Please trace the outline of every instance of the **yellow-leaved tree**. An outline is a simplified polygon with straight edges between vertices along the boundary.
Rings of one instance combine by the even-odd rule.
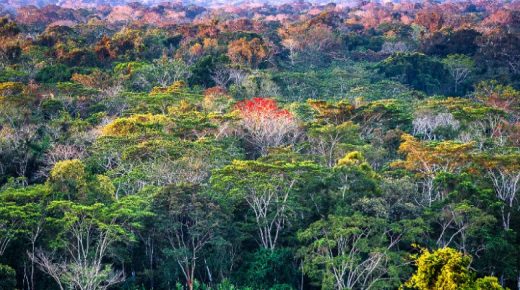
[[[424,248],[421,254],[415,257],[415,261],[417,269],[410,279],[399,288],[402,290],[406,289],[429,290],[458,290],[462,289],[469,290],[500,290],[504,289],[499,283],[497,278],[488,276],[482,278],[474,279],[475,273],[469,269],[472,258],[454,249],[446,247],[436,250],[432,252]]]

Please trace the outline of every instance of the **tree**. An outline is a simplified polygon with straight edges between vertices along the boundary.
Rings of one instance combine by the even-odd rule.
[[[306,245],[300,249],[300,254],[304,261],[304,272],[321,284],[322,289],[371,289],[384,275],[389,273],[391,266],[390,262],[391,258],[390,250],[397,244],[399,240],[388,240],[386,236],[389,232],[383,220],[362,216],[358,214],[351,216],[339,216],[331,215],[310,225],[307,229],[298,233],[298,238]]]
[[[0,68],[4,69],[8,67],[9,64],[13,64],[19,62],[20,62],[20,58],[22,54],[22,49],[21,44],[18,40],[14,39],[5,38],[1,36],[0,35],[0,39],[2,39],[2,43],[0,45]],[[1,35],[1,31],[0,34]]]
[[[416,23],[424,27],[431,32],[434,32],[438,30],[443,27],[445,21],[446,21],[444,13],[439,7],[426,7],[417,12],[417,15],[415,19]]]
[[[417,140],[412,136],[408,134],[402,134],[402,142],[399,148],[399,152],[406,154],[406,159],[401,161],[395,161],[392,165],[398,167],[402,167],[413,172],[417,172],[419,177],[424,181],[421,182],[424,198],[427,206],[431,206],[433,201],[444,198],[435,193],[434,186],[434,180],[437,174],[441,172],[451,172],[460,171],[462,166],[467,165],[467,161],[469,157],[470,150],[474,147],[472,143],[463,144],[451,141],[446,141],[435,143],[431,143],[421,142]]]
[[[15,289],[16,287],[16,274],[15,270],[10,267],[6,265],[0,264],[0,288],[3,289]]]
[[[1,201],[0,208],[0,258],[4,254],[6,250],[10,243],[21,235],[24,231],[23,224],[24,210],[23,206],[20,206],[12,202]]]
[[[471,56],[475,55],[479,48],[477,41],[483,35],[474,28],[468,27],[454,30],[450,29],[437,31],[429,35],[421,35],[420,44],[421,51],[429,55],[446,56],[452,54],[461,54]]]
[[[520,165],[518,161],[520,158],[520,154],[514,152],[510,153],[505,152],[504,154],[487,155],[483,154],[477,157],[487,176],[491,181],[497,198],[504,203],[501,208],[503,229],[507,230],[510,229],[511,214],[515,209],[515,205],[518,201],[517,198],[517,194],[520,188]]]
[[[442,248],[432,252],[426,249],[422,251],[421,255],[415,257],[415,262],[417,266],[417,270],[413,275],[400,289],[412,289],[423,290],[444,289],[448,290],[463,289],[469,289],[482,290],[487,289],[500,290],[504,289],[500,285],[495,277],[485,277],[474,280],[472,271],[469,268],[471,261],[471,256],[465,255],[451,248]]]
[[[389,57],[383,61],[378,65],[379,71],[387,77],[393,77],[405,84],[412,86],[414,89],[421,90],[429,94],[441,91],[444,82],[448,73],[441,62],[423,54],[417,53],[399,53]]]
[[[441,136],[443,132],[448,130],[455,131],[460,128],[460,122],[454,118],[453,114],[449,113],[443,113],[433,114],[430,112],[419,112],[413,121],[413,135],[418,135],[422,137],[427,140],[437,140]]]
[[[294,289],[291,285],[297,272],[295,265],[293,249],[289,248],[281,247],[273,251],[267,249],[261,248],[246,256],[244,277],[244,282],[248,285],[254,285],[259,289]]]
[[[17,114],[22,112],[12,112],[8,115],[7,120],[4,125],[0,130],[0,157],[8,169],[15,172],[16,176],[23,177],[27,177],[28,170],[31,163],[35,158],[38,153],[35,146],[38,144],[38,126],[29,122],[26,124],[21,123],[24,120],[18,120]]]
[[[257,70],[248,75],[244,77],[240,84],[231,87],[232,90],[237,91],[233,94],[240,98],[248,98],[252,96],[263,98],[270,98],[280,95],[280,89],[274,80],[272,75],[264,71],[259,71]]]
[[[181,60],[180,60],[163,57],[153,61],[152,63],[143,67],[136,72],[136,81],[141,88],[150,89],[156,86],[165,87],[169,86],[179,81],[187,81],[191,76],[190,68]]]
[[[360,123],[362,136],[369,139],[377,128],[384,130],[399,129],[404,129],[408,127],[412,120],[412,115],[404,101],[393,99],[386,99],[384,100],[380,100],[367,103],[357,108],[353,121],[356,121]]]
[[[112,223],[104,221],[103,211],[107,210],[102,204],[96,204],[89,207],[68,202],[55,201],[50,204],[49,211],[60,210],[62,215],[54,221],[61,224],[62,229],[58,236],[59,241],[69,255],[63,256],[57,261],[53,255],[40,250],[31,256],[43,271],[53,278],[61,290],[71,287],[90,290],[99,289],[106,289],[123,281],[124,274],[120,272],[114,272],[111,267],[103,262],[108,254],[109,246],[121,237],[122,229]]]
[[[118,93],[122,90],[121,84],[121,80],[116,78],[108,73],[100,70],[94,70],[93,72],[87,75],[83,74],[74,73],[71,78],[71,80],[84,86],[88,88],[96,89],[97,90],[106,97],[111,98],[116,97]]]
[[[211,112],[223,113],[233,105],[233,100],[224,87],[213,87],[205,90],[204,95],[204,99],[202,105],[206,111]]]
[[[55,165],[57,163],[61,161],[80,159],[86,156],[85,148],[84,146],[72,145],[57,144],[53,144],[49,150],[45,153],[42,161],[44,165],[38,173],[42,176],[49,177],[50,172]]]
[[[293,38],[286,38],[282,40],[281,44],[289,50],[289,56],[291,63],[291,65],[295,66],[295,61],[297,53],[297,52],[299,49],[299,45],[298,41]]]
[[[495,143],[500,146],[503,146],[507,140],[506,132],[507,114],[504,110],[483,104],[485,101],[477,102],[467,99],[451,98],[439,99],[434,98],[426,100],[416,112],[414,122],[413,120],[414,134],[419,134],[422,138],[431,139],[455,139],[464,142],[474,141],[480,149],[491,142]],[[482,93],[478,93],[479,98]]]
[[[304,181],[309,181],[317,177],[318,168],[314,163],[306,162],[272,164],[258,161],[246,161],[234,160],[231,164],[215,172],[211,178],[213,186],[221,192],[226,192],[237,204],[244,200],[252,212],[255,220],[258,242],[263,248],[273,251],[278,245],[280,236],[293,218],[298,208],[298,191]]]
[[[18,223],[16,232],[16,236],[11,236],[8,232],[4,232],[5,237],[15,238],[19,240],[27,240],[30,244],[30,248],[28,252],[29,258],[31,262],[27,280],[28,284],[28,289],[36,289],[35,277],[35,270],[34,255],[37,243],[42,235],[44,231],[46,223],[46,208],[49,201],[48,196],[48,188],[44,185],[36,185],[23,188],[9,188],[0,193],[0,205],[8,210],[12,214],[17,215]]]
[[[331,56],[335,56],[340,53],[333,50],[340,46],[340,41],[334,31],[333,28],[326,24],[320,23],[313,23],[309,22],[292,24],[286,27],[278,29],[278,33],[282,39],[281,43],[285,48],[289,50],[289,58],[292,65],[301,61],[307,61],[318,64],[323,63],[330,59]]]
[[[259,38],[254,38],[248,41],[246,38],[240,38],[240,39],[230,42],[228,46],[228,52],[227,54],[231,61],[238,64],[247,65],[253,68],[256,68],[268,59],[270,55],[270,50],[268,46]]]
[[[86,200],[86,187],[87,183],[84,163],[77,159],[72,160],[67,160],[56,163],[50,173],[49,182],[50,187],[54,192],[63,194],[70,200]]]
[[[174,259],[178,265],[186,282],[188,289],[193,290],[196,279],[195,275],[197,267],[202,267],[202,260],[205,260],[204,253],[209,248],[222,246],[225,242],[222,236],[222,228],[226,222],[225,216],[219,205],[211,198],[201,191],[200,186],[185,184],[173,185],[167,187],[154,197],[154,211],[157,216],[159,234],[164,237],[168,246],[163,250],[166,256]],[[210,269],[206,268],[206,269],[211,277]]]
[[[116,58],[117,56],[117,52],[111,40],[108,36],[104,35],[103,36],[94,46],[94,51],[99,61],[109,61]]]
[[[472,58],[465,55],[459,54],[452,54],[443,59],[443,63],[448,70],[454,81],[454,90],[456,94],[460,85],[465,81],[475,68],[475,64]]]
[[[510,73],[514,75],[520,73],[520,35],[505,27],[500,27],[495,29],[494,29],[480,37],[480,51],[489,68],[494,69],[497,67],[507,67]],[[513,20],[514,24],[519,20]]]
[[[166,126],[170,121],[167,116],[162,114],[158,115],[146,114],[135,114],[128,117],[118,118],[113,121],[102,128],[102,136],[113,137],[128,137],[137,136],[156,135],[164,132]]]
[[[228,84],[232,81],[231,71],[232,70],[226,67],[219,67],[212,70],[211,77],[211,78],[214,82],[216,86],[217,87],[226,88]]]
[[[17,35],[21,32],[16,22],[10,20],[8,16],[2,16],[4,17],[0,17],[0,34],[4,37],[13,37]]]
[[[40,249],[30,255],[43,271],[53,278],[61,290],[72,288],[90,290],[107,289],[123,281],[124,277],[123,271],[117,271],[107,262],[112,246],[117,242],[128,242],[133,240],[133,227],[139,226],[140,219],[148,213],[146,200],[136,197],[126,197],[116,202],[105,204],[97,203],[86,205],[69,201],[63,201],[59,200],[51,202],[48,207],[49,215],[48,221],[54,225],[58,231],[53,243],[55,246],[54,251],[50,253]],[[60,251],[61,255],[55,255],[56,251]]]
[[[244,135],[249,143],[259,151],[261,155],[265,155],[270,147],[277,147],[285,145],[291,145],[297,140],[300,135],[300,128],[298,122],[289,111],[279,108],[275,100],[262,98],[253,98],[253,99],[242,101],[236,104],[236,108],[240,117],[239,123],[244,130]]]
[[[51,83],[64,82],[69,81],[72,76],[72,72],[70,68],[62,64],[58,64],[54,65],[49,65],[44,67],[38,71],[35,77],[35,81],[46,83]]]
[[[358,145],[362,144],[360,136],[359,126],[350,121],[338,125],[330,124],[321,126],[317,125],[313,126],[309,129],[308,135],[310,140],[313,152],[324,158],[328,167],[333,167],[342,156],[344,156],[349,146]]]
[[[519,116],[520,104],[520,91],[516,90],[511,86],[502,84],[495,80],[489,81],[483,81],[477,84],[475,90],[475,95],[478,100],[492,107],[500,109],[517,116]]]
[[[338,125],[346,122],[351,120],[354,116],[355,106],[349,102],[345,101],[340,101],[335,103],[331,102],[322,101],[309,99],[307,102],[317,113],[316,119],[324,123],[329,124],[333,124]]]
[[[443,207],[441,211],[437,213],[438,217],[436,221],[440,227],[440,233],[435,244],[440,247],[455,247],[466,255],[469,250],[468,240],[480,229],[482,229],[492,225],[496,222],[496,219],[482,210],[464,201],[459,203],[449,204]]]

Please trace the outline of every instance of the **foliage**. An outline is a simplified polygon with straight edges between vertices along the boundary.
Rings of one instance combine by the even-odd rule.
[[[261,39],[255,38],[249,41],[245,37],[240,39],[236,40],[229,43],[228,52],[228,56],[232,62],[239,64],[246,65],[256,68],[266,60],[269,55],[269,50],[262,41]]]
[[[443,248],[432,252],[425,250],[422,251],[421,255],[416,258],[417,271],[404,285],[405,289],[484,289],[483,287],[491,287],[486,289],[504,289],[497,282],[496,277],[490,277],[480,278],[474,281],[469,266],[471,261],[471,257],[462,254],[451,248]]]
[[[240,117],[240,125],[244,128],[245,134],[253,146],[257,147],[261,154],[265,155],[269,147],[277,147],[285,145],[290,145],[296,141],[300,134],[299,125],[290,112],[286,110],[278,108],[277,102],[271,99],[259,98],[252,98],[254,99],[242,101],[236,104],[236,108]]]
[[[447,74],[442,63],[423,54],[415,53],[410,54],[398,54],[385,59],[378,67],[380,72],[387,77],[395,78],[411,86],[415,89],[423,91],[430,94],[441,89],[442,84],[445,82]]]
[[[350,1],[348,5],[318,1],[257,4],[210,0],[198,4],[118,1],[40,1],[2,1],[0,16],[0,287],[4,289],[157,289],[247,289],[512,289],[518,287],[519,276],[520,88],[520,9],[515,1],[430,1],[416,4],[399,1]]]
[[[14,289],[16,286],[16,274],[14,269],[6,265],[0,264],[0,287],[3,289]]]
[[[391,267],[388,263],[389,258],[387,250],[393,245],[386,247],[386,237],[378,227],[385,225],[381,220],[368,218],[356,215],[350,217],[334,216],[330,215],[326,220],[318,221],[310,225],[308,229],[300,232],[298,237],[308,245],[300,250],[304,258],[304,271],[313,279],[321,284],[322,289],[347,289],[371,287],[389,271]]]

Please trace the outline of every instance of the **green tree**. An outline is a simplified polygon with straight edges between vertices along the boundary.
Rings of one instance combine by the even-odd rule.
[[[219,205],[196,185],[181,184],[168,186],[154,196],[153,209],[157,216],[157,227],[167,246],[162,250],[167,258],[173,259],[180,269],[189,290],[193,290],[196,279],[196,270],[204,265],[205,253],[212,247],[221,247],[226,243],[221,234],[226,223],[226,217]],[[208,275],[212,276],[210,268],[206,268]]]
[[[356,214],[352,216],[339,216],[331,215],[312,224],[306,229],[298,233],[298,238],[304,245],[300,250],[300,254],[303,260],[303,270],[308,275],[324,289],[367,289],[372,287],[386,275],[392,272],[391,254],[390,249],[396,246],[400,239],[389,239],[389,225],[382,219],[367,217]]]
[[[13,240],[17,239],[23,234],[25,230],[23,226],[24,222],[25,211],[23,206],[18,205],[13,202],[0,200],[0,258],[4,254],[7,248]]]
[[[156,86],[163,87],[169,86],[176,82],[181,81],[186,82],[191,76],[190,67],[181,60],[179,60],[163,57],[153,61],[151,64],[144,66],[135,72],[135,80],[134,84],[136,84],[141,88],[145,90],[149,90]]]
[[[35,254],[30,255],[39,266],[41,270],[54,279],[60,289],[76,288],[92,290],[99,289],[106,289],[123,281],[125,273],[115,269],[107,260],[115,243],[126,243],[134,241],[133,228],[139,227],[141,218],[149,213],[147,201],[135,196],[123,198],[116,202],[104,204],[98,203],[90,205],[85,205],[69,201],[57,200],[50,203],[47,209],[49,213],[48,221],[57,233],[50,244],[52,252],[37,250]]]
[[[424,54],[416,53],[399,53],[388,58],[381,62],[378,66],[379,71],[386,77],[393,77],[405,84],[411,85],[414,89],[421,90],[429,94],[440,92],[447,75],[449,75],[441,62]]]
[[[21,209],[21,211],[13,211],[8,205],[8,210],[18,216],[20,222],[19,229],[16,233],[16,239],[23,241],[27,241],[30,243],[29,256],[31,263],[28,275],[28,281],[30,289],[34,289],[36,284],[35,279],[35,271],[34,254],[36,250],[36,246],[44,232],[46,224],[46,217],[47,213],[46,208],[49,201],[48,188],[44,185],[35,185],[23,188],[9,188],[0,193],[0,203],[2,207],[8,204]]]
[[[454,82],[454,92],[457,93],[460,85],[468,78],[475,68],[475,64],[472,58],[462,54],[450,54],[445,59],[441,60],[449,72]]]
[[[0,264],[0,289],[15,289],[16,285],[16,273],[14,269],[7,265]]]
[[[362,143],[359,130],[359,126],[349,121],[338,125],[328,124],[322,126],[318,125],[311,125],[308,131],[311,147],[311,152],[317,154],[324,159],[325,162],[328,167],[332,167],[336,165],[337,161],[345,154],[347,150],[352,148],[355,145],[361,145]]]
[[[257,233],[258,242],[263,248],[273,250],[279,245],[280,236],[293,219],[299,207],[298,196],[304,183],[317,177],[320,168],[315,164],[307,161],[301,162],[291,162],[283,161],[274,164],[258,161],[248,161],[234,160],[232,164],[213,172],[212,183],[218,191],[226,194],[236,203],[246,202],[254,217]]]
[[[517,161],[520,160],[520,154],[516,152],[508,152],[506,148],[502,154],[489,154],[485,153],[477,155],[477,159],[490,181],[498,199],[502,202],[501,211],[503,228],[506,230],[510,229],[511,216],[517,209],[518,200],[517,195],[519,191],[520,177],[520,163]]]
[[[294,284],[295,278],[297,274],[297,269],[296,267],[298,262],[294,258],[294,253],[292,248],[282,248],[280,247],[272,251],[268,249],[261,248],[249,255],[244,255],[245,261],[244,270],[244,285],[255,285],[256,288],[261,289],[294,289],[289,285]]]

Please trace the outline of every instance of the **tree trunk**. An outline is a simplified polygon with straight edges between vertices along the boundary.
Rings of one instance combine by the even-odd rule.
[[[508,212],[506,213],[505,205],[501,207],[502,216],[503,226],[504,230],[509,230],[510,226],[510,212]]]
[[[30,282],[30,289],[34,290],[34,267],[35,243],[33,240],[31,244],[32,248],[31,256],[32,254],[31,261],[31,265]]]
[[[149,260],[150,274],[150,289],[153,290],[154,288],[154,280],[153,263],[154,253],[153,242],[150,243],[152,243],[150,246],[150,256]]]

